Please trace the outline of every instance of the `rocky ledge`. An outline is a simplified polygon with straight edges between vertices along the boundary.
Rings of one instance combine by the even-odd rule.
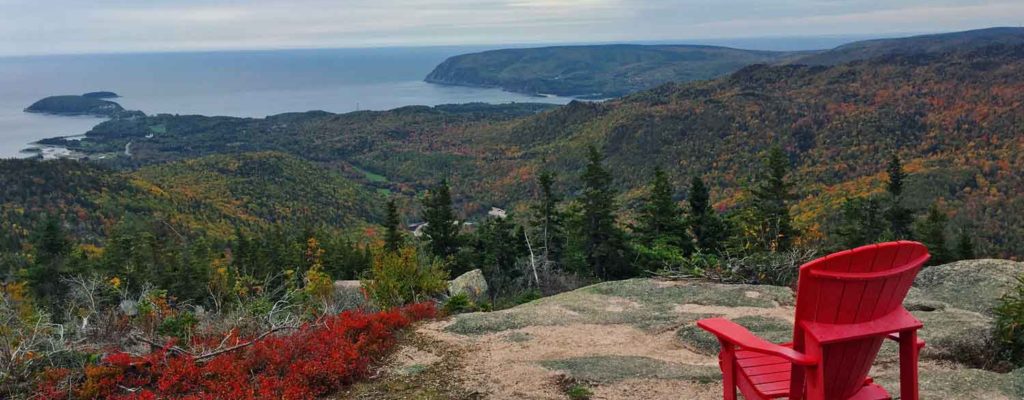
[[[635,279],[594,285],[501,311],[463,314],[421,326],[401,354],[412,352],[432,355],[417,358],[412,369],[409,360],[395,358],[396,371],[380,380],[391,391],[399,386],[403,395],[419,395],[428,392],[441,398],[565,398],[567,387],[583,385],[593,392],[593,398],[720,399],[720,375],[717,364],[718,341],[693,325],[697,319],[720,315],[740,322],[765,338],[779,342],[790,340],[795,298],[789,287],[729,285],[695,281],[678,282],[649,279]],[[925,325],[920,335],[928,343],[922,353],[920,380],[922,398],[965,399],[1024,399],[1024,368],[1014,370],[993,360],[991,308],[1024,272],[1024,263],[999,260],[974,260],[927,268],[920,274],[905,304]],[[898,393],[898,357],[894,343],[885,344],[870,375],[892,392]]]

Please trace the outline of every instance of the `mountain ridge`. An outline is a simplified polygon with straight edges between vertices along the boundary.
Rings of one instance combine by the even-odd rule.
[[[587,46],[557,46],[523,49],[501,49],[452,57],[440,64],[424,79],[431,83],[474,86],[495,87],[517,92],[598,98],[614,97],[674,80],[699,80],[717,77],[753,63],[781,61],[804,53],[738,49],[727,47],[703,45],[654,45],[612,44]]]
[[[961,50],[1000,44],[1011,45],[1024,43],[1024,28],[1008,27],[996,27],[965,31],[850,42],[831,49],[800,51],[779,51],[749,50],[729,47],[685,44],[669,45],[608,44],[602,45],[554,46],[531,48],[501,49],[454,56],[441,63],[424,79],[428,83],[499,88],[510,91],[534,94],[550,94],[583,98],[603,99],[625,95],[653,88],[664,83],[714,79],[755,64],[787,64],[832,65],[890,55],[903,55]]]

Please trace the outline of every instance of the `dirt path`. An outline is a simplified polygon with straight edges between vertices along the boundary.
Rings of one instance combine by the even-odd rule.
[[[462,384],[494,399],[564,399],[566,381],[588,386],[596,399],[645,399],[713,398],[720,390],[712,375],[717,370],[716,359],[684,349],[671,331],[653,336],[629,325],[604,325],[572,324],[565,326],[531,326],[513,331],[470,337],[444,332],[451,320],[429,324],[418,331],[448,346],[462,348],[464,356],[458,376]],[[688,374],[699,381],[687,381]]]

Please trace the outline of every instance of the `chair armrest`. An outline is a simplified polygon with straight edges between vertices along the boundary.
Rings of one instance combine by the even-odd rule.
[[[730,343],[744,350],[780,357],[798,365],[811,366],[818,364],[818,359],[806,355],[791,348],[768,342],[758,337],[744,327],[723,318],[712,318],[696,321],[699,327],[715,335],[721,341]]]
[[[820,343],[826,344],[861,339],[869,337],[887,335],[892,333],[910,329],[921,329],[924,325],[901,306],[887,315],[869,322],[852,324],[833,324],[805,321],[798,322],[805,330],[817,339]]]
[[[895,332],[887,335],[887,338],[891,340],[899,342],[900,336],[899,332]],[[919,337],[918,337],[916,341],[916,345],[919,350],[925,347],[926,344],[924,340]]]

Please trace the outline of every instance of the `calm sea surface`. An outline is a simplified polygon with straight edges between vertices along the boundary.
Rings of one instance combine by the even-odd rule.
[[[102,120],[98,118],[51,116],[23,113],[24,108],[45,96],[103,90],[113,91],[124,97],[115,100],[127,109],[141,110],[148,114],[165,113],[261,117],[286,112],[321,110],[340,113],[358,110],[384,110],[407,105],[430,105],[473,102],[503,103],[514,102],[538,102],[567,103],[569,98],[541,98],[490,89],[443,86],[424,83],[422,79],[438,64],[449,56],[487,49],[482,47],[436,47],[419,48],[308,50],[97,55],[0,58],[0,158],[26,156],[19,152],[32,142],[47,137],[83,134]]]

